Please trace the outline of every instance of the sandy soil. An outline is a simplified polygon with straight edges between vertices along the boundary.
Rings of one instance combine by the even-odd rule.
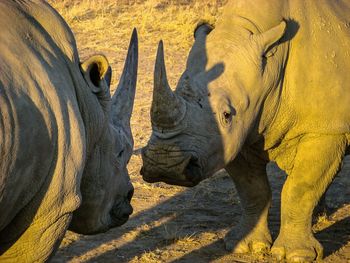
[[[83,236],[68,231],[59,250],[52,260],[54,262],[274,262],[268,255],[235,255],[225,251],[223,240],[225,234],[238,224],[241,212],[239,201],[233,184],[224,170],[193,188],[175,187],[160,183],[150,184],[143,182],[139,172],[141,165],[140,148],[145,145],[150,134],[149,112],[151,101],[153,66],[157,43],[160,38],[165,39],[166,58],[171,86],[174,86],[185,65],[185,59],[192,41],[192,34],[189,29],[202,14],[198,10],[209,12],[214,17],[220,14],[221,1],[216,2],[215,6],[210,6],[210,1],[166,1],[115,1],[85,1],[50,1],[67,20],[76,36],[81,57],[85,58],[92,53],[101,52],[107,55],[114,70],[114,86],[121,71],[131,30],[135,25],[139,30],[140,60],[137,92],[134,111],[131,123],[135,141],[135,150],[128,167],[136,191],[132,202],[134,213],[128,222],[123,226],[95,236]],[[342,171],[329,189],[326,201],[330,209],[328,218],[322,217],[315,221],[314,230],[316,237],[325,247],[325,262],[350,262],[350,190],[349,185],[350,157],[344,163]],[[275,239],[279,228],[279,205],[281,188],[286,176],[273,164],[269,164],[268,172],[273,191],[273,203],[270,214],[270,228]]]
[[[96,236],[84,236],[68,232],[53,262],[192,262],[274,262],[269,256],[243,255],[236,255],[228,253],[224,248],[223,239],[226,233],[238,223],[241,211],[234,186],[230,179],[223,171],[194,188],[189,189],[169,186],[161,183],[153,185],[145,184],[140,177],[138,171],[141,164],[139,156],[134,156],[130,164],[132,173],[132,180],[135,186],[135,195],[133,202],[135,212],[127,224],[121,227]],[[344,164],[343,170],[327,193],[327,204],[330,208],[330,215],[328,219],[323,217],[314,225],[314,231],[318,240],[322,243],[325,249],[325,262],[350,262],[350,221],[349,217],[350,205],[350,196],[348,176],[350,169],[350,159],[348,158]],[[286,176],[272,163],[268,168],[269,176],[273,191],[273,204],[271,208],[270,227],[273,237],[277,237],[279,226],[279,195]]]

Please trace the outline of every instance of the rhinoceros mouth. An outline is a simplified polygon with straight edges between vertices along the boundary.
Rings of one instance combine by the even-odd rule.
[[[167,172],[166,170],[156,171],[154,166],[149,167],[147,164],[142,167],[140,173],[143,177],[143,180],[149,183],[163,182],[168,184],[173,185],[188,187],[193,187],[199,184],[200,181],[202,181],[202,171],[200,166],[198,163],[198,158],[192,157],[186,160],[184,168],[181,174],[175,174],[171,172]]]
[[[202,170],[200,164],[199,166],[198,158],[196,157],[191,157],[190,161],[189,162],[184,171],[184,174],[186,178],[196,185],[201,181],[203,180],[202,177]]]
[[[110,212],[111,224],[110,228],[120,226],[127,222],[130,216],[133,212],[133,207],[131,206],[129,198],[125,198],[122,202],[119,203],[114,205],[114,206]]]
[[[152,183],[163,182],[167,184],[172,185],[188,187],[192,187],[196,186],[199,182],[195,183],[196,182],[178,180],[176,179],[164,177],[151,177],[143,176],[143,180],[149,183]],[[142,174],[142,169],[141,172]]]
[[[112,228],[120,226],[124,224],[129,220],[129,216],[125,215],[125,216],[117,218],[112,218],[112,222],[111,227]]]

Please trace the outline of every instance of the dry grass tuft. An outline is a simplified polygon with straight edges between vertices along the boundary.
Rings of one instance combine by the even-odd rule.
[[[182,227],[175,223],[168,223],[163,225],[163,229],[162,236],[165,241],[169,242],[173,242],[178,240],[182,237],[181,236]]]
[[[188,49],[191,41],[192,32],[198,21],[206,20],[215,22],[220,9],[226,1],[222,0],[211,1],[207,0],[203,1],[177,0],[170,1],[165,0],[161,1],[152,0],[144,1],[125,1],[97,0],[78,1],[66,0],[62,1],[54,0],[49,1],[75,30],[75,31],[90,37],[102,40],[97,47],[100,48],[109,48],[110,45],[101,46],[103,39],[107,40],[115,37],[119,37],[128,40],[132,27],[138,28],[142,40],[146,41],[146,46],[150,41],[154,42],[148,37],[154,38],[154,33],[161,32],[174,32],[169,36],[158,36],[166,38],[164,40],[176,45],[180,48],[184,48]],[[87,41],[85,44],[91,41]]]

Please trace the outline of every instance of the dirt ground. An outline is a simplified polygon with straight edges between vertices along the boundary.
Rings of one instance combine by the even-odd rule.
[[[93,53],[104,53],[109,59],[114,71],[113,84],[115,86],[123,65],[129,38],[133,27],[138,27],[140,51],[138,83],[134,111],[131,123],[135,142],[135,150],[128,167],[132,182],[135,188],[135,194],[132,202],[134,212],[129,221],[121,227],[96,236],[86,236],[68,232],[52,262],[195,262],[274,262],[268,255],[261,256],[253,255],[235,255],[225,251],[223,239],[226,233],[238,223],[241,213],[239,201],[233,184],[225,172],[221,171],[211,178],[192,188],[174,187],[162,183],[150,184],[143,181],[139,173],[141,166],[140,150],[146,143],[150,134],[149,112],[152,94],[152,78],[157,42],[162,38],[165,44],[166,60],[170,84],[174,87],[185,65],[185,60],[192,41],[192,31],[196,23],[201,19],[214,20],[220,15],[223,1],[192,1],[188,0],[158,1],[151,0],[147,1],[104,0],[90,1],[67,0],[63,1],[50,1],[65,18],[75,34],[82,60]],[[317,238],[325,248],[325,262],[350,262],[350,190],[349,186],[350,158],[347,158],[339,175],[328,191],[326,201],[330,209],[328,217],[320,217],[315,222],[314,231]],[[270,227],[273,237],[277,237],[279,226],[279,205],[281,188],[285,179],[284,173],[271,163],[268,167],[268,173],[273,192],[273,202],[270,215]]]

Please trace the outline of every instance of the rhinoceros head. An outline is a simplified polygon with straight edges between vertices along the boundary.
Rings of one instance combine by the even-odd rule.
[[[111,76],[111,70],[107,61],[104,56],[95,56],[89,59],[82,64],[82,71],[85,79],[98,98],[99,105],[103,110],[102,117],[97,117],[100,124],[90,128],[90,134],[87,138],[88,155],[82,178],[81,185],[82,202],[80,207],[74,212],[71,224],[70,229],[76,232],[86,234],[92,234],[105,231],[110,228],[124,224],[128,219],[133,210],[130,203],[134,190],[130,180],[126,166],[132,154],[133,144],[133,140],[130,127],[130,121],[135,93],[137,75],[138,53],[138,43],[136,30],[134,30],[131,40],[123,72],[121,76],[117,90],[111,98],[109,88]],[[92,122],[96,121],[94,116],[89,116]]]
[[[215,40],[211,38],[214,33],[210,33],[213,28],[206,24],[199,26],[195,32],[195,41],[188,58],[186,69],[179,81],[174,93],[168,83],[166,74],[162,41],[159,45],[155,67],[153,100],[151,110],[152,134],[147,146],[142,150],[143,165],[141,172],[145,181],[150,182],[162,181],[171,184],[186,186],[193,186],[228,164],[239,152],[259,111],[259,99],[265,97],[264,84],[264,61],[266,52],[284,34],[285,23],[258,35],[254,35],[248,30],[233,32],[220,32],[221,29],[216,28]]]

